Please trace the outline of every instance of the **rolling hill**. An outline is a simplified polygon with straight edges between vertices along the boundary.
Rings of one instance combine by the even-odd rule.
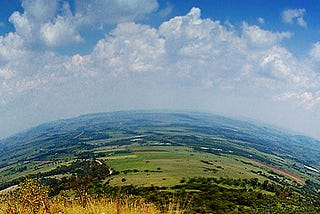
[[[147,188],[152,187],[180,189],[179,185],[193,185],[197,178],[214,179],[214,182],[229,190],[235,187],[227,182],[244,181],[244,187],[249,189],[259,187],[258,193],[269,194],[278,194],[276,188],[289,187],[299,195],[303,195],[308,187],[309,195],[316,197],[319,189],[320,149],[320,141],[267,125],[250,121],[246,121],[213,114],[196,112],[140,111],[122,111],[84,115],[70,119],[56,121],[44,124],[0,141],[0,185],[2,189],[18,184],[23,177],[28,176],[42,178],[49,184],[58,183],[56,192],[73,187],[62,184],[77,176],[89,173],[97,181],[109,188],[123,186],[133,185],[139,188]],[[263,186],[266,182],[275,186]],[[227,179],[224,183],[221,179]]]

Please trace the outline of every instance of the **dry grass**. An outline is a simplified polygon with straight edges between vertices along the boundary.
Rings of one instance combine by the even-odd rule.
[[[57,203],[53,203],[53,205],[49,213],[60,213],[58,212],[69,214],[76,214],[80,213],[87,214],[100,214],[104,213],[106,214],[110,213],[121,214],[129,213],[127,214],[150,213],[155,213],[153,214],[159,213],[158,209],[151,203],[147,203],[143,201],[128,199],[115,201],[111,201],[106,199],[89,199],[87,204],[84,208],[80,202],[74,201],[68,205],[61,204]]]
[[[114,214],[144,214],[142,213],[155,214],[165,213],[172,214],[180,214],[184,213],[182,208],[181,203],[169,203],[168,205],[164,205],[161,210],[151,203],[149,203],[141,199],[133,198],[127,197],[129,198],[118,200],[113,201],[104,198],[100,199],[89,197],[86,202],[85,207],[81,200],[75,199],[72,200],[60,197],[50,199],[44,203],[36,209],[32,204],[27,204],[19,203],[16,199],[11,196],[2,196],[0,203],[0,214],[30,214],[34,213],[41,214]]]
[[[31,179],[27,178],[24,182],[20,184],[20,188],[17,190],[7,194],[0,194],[0,214],[104,214],[141,214],[145,213],[156,214],[164,213],[173,214],[181,214],[185,212],[181,208],[181,203],[177,202],[177,203],[172,202],[167,204],[164,203],[161,208],[157,207],[152,203],[146,202],[145,200],[131,196],[124,198],[117,197],[117,200],[112,200],[106,197],[102,198],[90,196],[84,193],[77,194],[77,197],[62,193],[52,198],[49,197],[48,188],[40,183],[38,180]]]

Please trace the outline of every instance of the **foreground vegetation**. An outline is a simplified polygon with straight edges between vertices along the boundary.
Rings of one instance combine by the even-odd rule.
[[[144,213],[160,213],[159,209],[151,203],[148,203],[142,200],[131,198],[113,201],[105,198],[96,198],[88,195],[85,202],[76,198],[70,198],[60,195],[53,198],[49,198],[42,189],[35,190],[34,187],[28,187],[26,190],[23,186],[24,189],[12,195],[2,195],[0,203],[0,213],[7,214],[11,213],[18,214],[25,214],[38,213],[42,214],[47,213],[55,213],[78,214],[80,213],[85,214],[119,213],[139,214]],[[168,208],[168,213],[173,213],[172,208]]]
[[[290,187],[282,186],[266,181],[262,183],[257,179],[244,180],[238,179],[193,178],[187,181],[181,180],[180,184],[169,188],[152,186],[150,187],[141,187],[131,185],[119,187],[120,186],[99,185],[93,182],[78,184],[72,188],[61,191],[56,195],[56,189],[52,186],[47,186],[38,180],[27,178],[20,184],[20,188],[10,193],[2,194],[0,198],[0,213],[6,214],[10,213],[15,214],[50,213],[81,213],[85,214],[118,213],[209,213],[320,213],[320,199],[312,195],[312,183],[304,189],[304,196],[298,193]],[[90,191],[86,190],[83,186],[90,186]]]
[[[166,213],[183,213],[182,209],[176,204],[171,203],[167,205],[162,205],[161,210],[152,203],[147,202],[141,198],[118,195],[117,199],[113,199],[95,195],[81,194],[69,191],[50,197],[50,189],[38,181],[28,178],[20,186],[19,190],[6,194],[1,195],[0,200],[0,214],[28,214],[37,213],[42,214],[49,213],[47,214],[55,213],[78,214],[97,214],[108,213],[138,214],[145,213],[156,214],[165,212]]]
[[[2,200],[6,200],[0,203],[0,214],[29,214],[36,213],[43,214],[47,213],[49,214],[54,213],[77,214],[97,214],[108,213],[137,214],[145,213],[156,214],[160,213],[159,209],[152,204],[137,200],[130,199],[126,200],[118,201],[111,201],[107,199],[88,198],[87,205],[83,206],[79,201],[75,200],[66,200],[62,201],[58,199],[51,199],[47,200],[47,205],[36,208],[31,205],[18,203],[16,199],[3,198]]]

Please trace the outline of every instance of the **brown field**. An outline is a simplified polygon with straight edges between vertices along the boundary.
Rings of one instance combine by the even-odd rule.
[[[292,173],[282,169],[278,168],[274,166],[270,165],[267,164],[257,160],[253,160],[253,161],[269,168],[284,175],[294,179],[299,182],[300,182],[304,183],[305,181],[304,179]]]

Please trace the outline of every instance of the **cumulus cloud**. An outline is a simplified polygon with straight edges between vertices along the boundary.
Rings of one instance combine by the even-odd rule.
[[[60,8],[57,0],[50,1],[38,0],[25,0],[21,3],[24,10],[24,13],[15,12],[10,16],[9,21],[13,24],[15,29],[15,33],[19,36],[31,47],[44,45],[50,47],[55,47],[71,43],[76,43],[82,41],[82,39],[78,31],[77,27],[77,23],[75,23],[75,17],[72,16],[68,3],[64,3],[62,7]],[[58,15],[58,9],[62,11],[63,16]]]
[[[304,19],[304,14],[305,16],[306,10],[304,9],[287,9],[282,12],[282,19],[284,23],[293,24],[295,23],[296,24],[302,27],[307,27],[307,23]]]
[[[293,35],[289,32],[272,32],[264,30],[257,26],[250,26],[246,23],[243,23],[243,35],[247,41],[251,44],[256,47],[269,47],[279,43],[280,42],[284,39],[286,38],[287,39],[291,37]]]
[[[107,66],[114,73],[134,72],[151,71],[159,71],[161,59],[165,51],[164,48],[164,39],[160,38],[156,30],[148,26],[131,23],[125,23],[120,25],[107,36],[106,39],[100,40],[95,47],[91,57],[95,61],[94,65],[102,66]]]
[[[93,26],[96,28],[103,26],[105,24],[114,24],[141,19],[158,8],[158,4],[156,0],[147,1],[143,0],[124,1],[118,0],[111,0],[105,1],[101,0],[79,1],[75,1],[75,11],[71,12],[69,3],[64,0],[60,1],[56,0],[49,1],[43,0],[23,0],[22,3],[23,12],[16,11],[10,16],[9,20],[13,25],[15,29],[14,33],[21,37],[29,47],[35,48],[37,46],[42,47],[42,46],[54,48],[64,45],[80,43],[84,41],[84,39],[81,35],[80,31]]]
[[[0,36],[0,65],[3,63],[9,62],[13,62],[18,59],[23,57],[25,55],[25,51],[24,42],[22,38],[16,34],[10,32],[10,33],[5,36]]]
[[[98,76],[112,76],[131,75],[131,73],[152,73],[180,78],[185,81],[192,81],[192,84],[203,84],[203,87],[216,86],[223,88],[228,87],[234,88],[238,84],[245,82],[258,82],[262,79],[288,81],[299,80],[296,76],[297,71],[295,60],[291,53],[280,45],[283,39],[290,38],[291,34],[287,32],[271,32],[254,25],[243,23],[240,34],[217,21],[201,18],[201,10],[193,7],[187,15],[174,17],[156,28],[131,22],[120,24],[103,39],[99,40],[90,54],[82,56],[78,54],[71,57],[60,57],[51,52],[41,53],[42,63],[28,64],[27,60],[38,54],[33,52],[18,63],[10,63],[11,69],[19,73],[26,68],[33,71],[34,75],[42,75],[48,79],[48,83],[68,76],[94,78]],[[55,32],[65,35],[70,39],[81,40],[81,36],[76,36],[75,30],[64,19],[57,16],[54,23],[50,21],[42,25],[41,32],[42,37],[48,46],[60,45],[59,37]],[[268,83],[265,87],[273,87]],[[40,83],[46,84],[45,80]],[[61,69],[66,71],[61,73]],[[50,62],[49,58],[54,61]]]
[[[65,44],[69,44],[74,42],[77,43],[83,41],[83,39],[77,29],[73,22],[61,16],[59,16],[53,21],[55,22],[48,22],[41,26],[40,33],[41,37],[47,46],[52,47],[60,46]]]
[[[106,73],[114,75],[131,75],[130,72],[158,73],[180,79],[179,84],[185,82],[192,85],[201,85],[205,87],[236,88],[236,86],[248,83],[261,86],[263,80],[265,88],[273,88],[279,83],[284,86],[290,82],[297,84],[302,80],[299,63],[290,52],[281,46],[281,40],[290,38],[291,34],[287,32],[272,32],[244,23],[240,34],[217,21],[201,18],[201,10],[193,7],[187,15],[175,17],[161,24],[158,29],[133,23],[126,23],[118,25],[106,38],[99,41],[90,55],[82,56],[86,61],[86,70],[102,70]]]
[[[271,74],[276,77],[286,77],[290,75],[292,66],[289,63],[292,56],[290,52],[283,48],[277,47],[275,47],[266,52],[266,54],[263,58],[260,65],[263,68],[271,66],[267,69],[271,71]]]
[[[95,23],[114,24],[128,21],[132,21],[141,18],[154,11],[159,7],[157,0],[151,0],[147,1],[143,0],[132,0],[128,1],[114,0],[88,0],[86,1],[75,1],[76,12],[79,16],[84,18],[86,23]]]
[[[317,61],[320,61],[320,42],[315,42],[317,43],[313,44],[313,46],[309,53],[309,54],[311,57],[313,59]]]
[[[200,86],[207,88],[213,87],[222,89],[227,88],[236,90],[240,88],[263,87],[270,92],[274,90],[281,91],[301,89],[313,91],[317,90],[315,74],[310,64],[303,63],[294,57],[292,53],[281,45],[282,39],[290,39],[292,35],[290,32],[275,32],[264,30],[257,26],[243,23],[241,32],[237,32],[234,28],[230,28],[217,21],[201,18],[201,10],[197,8],[192,8],[189,13],[184,16],[177,16],[163,23],[156,29],[148,26],[131,23],[120,24],[104,39],[99,41],[91,54],[84,57],[91,62],[85,70],[94,70],[93,66],[97,66],[99,70],[108,71],[114,75],[129,75],[133,72],[154,73],[162,75],[173,84]],[[307,93],[303,96],[292,96],[297,99],[305,98],[303,104],[309,107],[317,106],[314,102],[315,96],[311,96],[307,99]]]
[[[44,0],[23,0],[22,2],[22,6],[24,9],[25,14],[32,19],[36,20],[41,22],[49,20],[53,17],[55,16],[58,6],[58,0],[42,1]]]
[[[178,16],[162,24],[159,28],[159,34],[165,39],[166,45],[167,58],[172,67],[168,69],[183,76],[198,78],[215,78],[212,76],[219,76],[221,75],[230,76],[234,67],[238,65],[238,61],[244,56],[246,44],[239,38],[233,30],[229,30],[218,21],[213,21],[209,19],[201,19],[201,12],[198,8],[194,8],[185,16]],[[234,63],[226,65],[223,61],[228,58],[234,58]],[[224,72],[229,70],[229,74]],[[214,81],[219,81],[218,78]]]

